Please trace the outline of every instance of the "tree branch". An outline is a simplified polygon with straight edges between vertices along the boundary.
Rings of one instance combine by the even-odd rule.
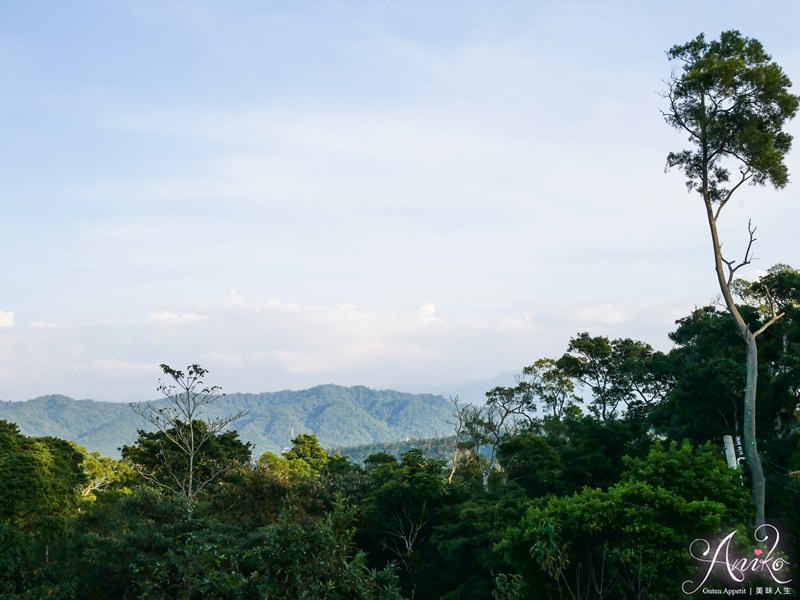
[[[735,260],[727,260],[722,256],[720,254],[720,259],[727,267],[728,271],[728,275],[726,283],[729,289],[732,286],[735,273],[741,268],[751,263],[752,259],[752,249],[754,242],[758,240],[755,237],[756,228],[752,226],[752,221],[748,220],[748,227],[749,239],[743,259],[738,265]]]
[[[728,202],[734,193],[745,183],[752,178],[752,173],[751,168],[748,166],[740,170],[741,178],[734,186],[727,191],[724,198],[719,202],[713,218],[716,222],[723,208]]]

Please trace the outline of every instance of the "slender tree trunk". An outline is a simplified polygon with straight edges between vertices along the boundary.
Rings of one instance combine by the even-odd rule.
[[[765,524],[765,478],[762,465],[757,446],[756,433],[756,398],[758,370],[757,365],[758,352],[756,339],[753,333],[748,329],[744,335],[747,345],[746,383],[744,405],[744,422],[743,426],[744,442],[744,449],[751,476],[752,495],[756,510],[756,520],[755,525],[759,526]]]
[[[721,245],[716,225],[717,214],[714,213],[714,207],[709,197],[704,194],[707,216],[711,234],[717,276],[720,290],[728,310],[734,319],[738,330],[745,342],[747,350],[746,367],[746,383],[744,401],[744,420],[743,427],[744,449],[751,478],[751,492],[756,512],[754,525],[759,526],[765,523],[765,479],[762,465],[757,446],[755,422],[758,366],[758,353],[756,336],[744,320],[734,301],[722,256]]]

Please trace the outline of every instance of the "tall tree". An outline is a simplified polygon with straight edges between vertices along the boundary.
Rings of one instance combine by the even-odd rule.
[[[557,361],[551,358],[543,358],[524,368],[521,382],[525,382],[529,387],[534,397],[540,400],[547,411],[553,419],[560,420],[563,415],[578,405],[581,400],[574,393],[574,382],[568,373],[557,365]]]
[[[649,344],[627,338],[610,340],[604,336],[591,336],[585,331],[570,339],[567,352],[554,363],[561,377],[572,378],[593,394],[589,407],[591,413],[604,422],[618,417],[622,405],[627,410],[651,406],[664,397],[672,384],[672,380],[664,365],[666,359],[662,353],[654,351]]]
[[[251,457],[251,445],[240,440],[236,431],[228,431],[209,436],[205,421],[195,420],[193,424],[193,435],[196,440],[206,439],[202,445],[196,446],[195,452],[187,453],[187,448],[176,445],[173,440],[182,435],[188,438],[189,433],[181,422],[176,427],[164,431],[146,432],[139,429],[137,439],[133,445],[120,448],[124,463],[135,465],[136,472],[144,481],[162,490],[191,500],[212,486],[226,479],[243,465],[249,465]]]
[[[421,556],[436,521],[437,511],[446,490],[446,477],[443,461],[427,458],[420,449],[414,448],[403,454],[400,461],[386,455],[373,455],[368,462],[369,487],[362,507],[364,520],[363,535],[372,549],[373,558],[383,555],[390,560],[397,561],[401,567],[402,581],[410,598],[414,600],[419,582],[418,573],[425,563]]]
[[[172,379],[172,384],[159,380],[158,390],[166,397],[166,404],[161,406],[148,403],[131,405],[134,411],[156,428],[158,434],[149,436],[151,441],[159,446],[159,451],[154,454],[161,463],[160,468],[143,466],[142,474],[158,485],[184,496],[191,501],[196,493],[221,475],[225,470],[224,463],[208,470],[197,480],[201,473],[199,462],[205,446],[231,423],[247,413],[241,412],[218,418],[203,419],[203,409],[222,397],[221,388],[217,386],[205,386],[203,378],[209,372],[198,364],[191,364],[185,373],[161,363],[162,372]],[[147,435],[140,431],[140,437]]]
[[[747,378],[745,394],[743,429],[746,455],[751,474],[757,525],[764,523],[765,481],[756,441],[755,414],[758,351],[756,338],[782,316],[774,306],[769,320],[754,330],[737,308],[731,288],[735,273],[751,261],[755,227],[748,225],[749,239],[741,262],[724,256],[717,226],[722,211],[736,192],[745,185],[770,185],[781,189],[788,181],[788,169],[783,161],[791,146],[792,137],[784,131],[784,125],[798,110],[799,98],[789,92],[791,81],[766,52],[759,41],[744,37],[737,31],[725,31],[716,41],[707,41],[702,34],[688,43],[672,47],[667,53],[669,60],[680,62],[681,68],[672,72],[665,95],[670,105],[663,113],[666,123],[688,135],[691,148],[668,154],[667,168],[678,168],[687,176],[687,190],[701,195],[706,211],[718,283],[723,298],[747,347]]]
[[[532,415],[536,410],[532,384],[521,377],[515,387],[496,387],[486,393],[486,405],[479,406],[471,404],[460,405],[457,397],[453,399],[456,421],[455,427],[455,449],[449,479],[451,483],[459,468],[475,463],[480,471],[484,490],[489,492],[490,478],[498,466],[497,453],[501,443],[516,432],[529,429],[535,425],[535,420]]]

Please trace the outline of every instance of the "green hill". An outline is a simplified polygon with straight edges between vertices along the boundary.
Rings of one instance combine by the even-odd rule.
[[[452,406],[444,397],[427,394],[411,394],[388,390],[373,390],[362,386],[350,387],[322,385],[306,390],[255,394],[237,393],[229,394],[207,407],[204,417],[213,418],[246,410],[248,414],[231,425],[244,441],[253,443],[255,457],[266,451],[279,452],[290,446],[292,437],[302,433],[314,433],[325,448],[337,448],[398,441],[410,438],[434,438],[452,434]],[[146,429],[144,420],[135,413],[128,404],[75,400],[61,395],[50,395],[23,402],[0,402],[0,418],[16,423],[23,434],[33,436],[51,436],[72,440],[92,451],[97,451],[106,456],[118,457],[120,447],[136,440],[136,429]]]

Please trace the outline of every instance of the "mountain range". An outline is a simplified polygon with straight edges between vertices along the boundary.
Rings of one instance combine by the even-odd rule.
[[[311,433],[317,436],[322,446],[330,449],[380,443],[448,436],[453,434],[453,408],[451,402],[439,395],[406,393],[390,390],[374,390],[363,386],[345,387],[329,384],[304,390],[263,393],[231,393],[205,407],[201,418],[215,418],[243,411],[247,414],[229,426],[237,431],[242,440],[253,444],[253,456],[258,458],[264,451],[280,452],[291,446],[291,439],[301,433]],[[71,440],[91,451],[115,458],[120,456],[119,448],[135,441],[138,429],[148,430],[148,424],[127,404],[72,399],[62,395],[49,395],[22,402],[0,401],[0,418],[17,424],[23,434],[36,437],[50,436]],[[150,402],[155,408],[165,404],[166,399]]]

